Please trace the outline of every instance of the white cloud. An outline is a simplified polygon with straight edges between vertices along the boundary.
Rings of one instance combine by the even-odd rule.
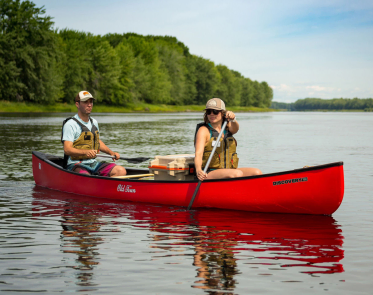
[[[372,96],[373,91],[367,92],[360,89],[348,88],[338,88],[316,85],[306,85],[290,84],[290,85],[282,83],[278,85],[270,85],[274,93],[274,101],[283,102],[293,102],[298,99],[302,99],[308,97],[312,97],[328,99],[341,97],[348,98],[358,97],[363,98],[367,98]]]
[[[316,85],[312,85],[314,86],[306,86],[305,88],[308,90],[312,90],[318,92],[323,92],[328,91],[326,92],[331,92],[335,90],[333,87],[324,87]]]
[[[296,92],[297,90],[295,88],[285,84],[281,84],[278,86],[274,86],[276,85],[271,86],[271,88],[277,91],[284,92],[293,93],[291,92]]]

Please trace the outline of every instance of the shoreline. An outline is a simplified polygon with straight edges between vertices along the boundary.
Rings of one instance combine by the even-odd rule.
[[[174,105],[156,104],[136,103],[132,103],[125,106],[118,106],[102,105],[95,103],[93,113],[165,113],[198,112],[202,112],[206,106],[203,105]],[[16,102],[11,102],[2,100],[0,103],[0,114],[21,113],[76,113],[76,105],[64,103],[58,103],[51,105],[43,105],[34,103]],[[255,107],[234,106],[226,108],[229,110],[237,113],[246,112],[250,113],[273,112],[351,112],[372,112],[372,111],[352,109],[326,110],[322,109],[314,110],[304,110],[292,111],[284,109],[261,108]]]
[[[276,111],[281,112],[302,112],[306,113],[315,112],[371,112],[373,111],[369,111],[362,109],[330,109],[332,110],[324,109],[306,110],[297,110],[293,111],[284,109],[275,109]]]
[[[94,105],[94,112],[97,113],[164,113],[187,112],[202,112],[206,106],[203,105],[176,105],[154,104],[139,103],[137,104],[129,104],[123,107],[117,106],[101,105],[98,103]],[[76,112],[76,107],[74,104],[60,103],[49,105],[44,105],[33,103],[18,102],[0,101],[0,113],[65,113]],[[252,107],[247,107],[235,106],[227,109],[236,112],[276,112],[276,109]]]

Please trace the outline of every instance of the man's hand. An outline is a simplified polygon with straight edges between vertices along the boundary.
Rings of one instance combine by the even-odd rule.
[[[119,153],[115,152],[111,155],[116,158],[113,158],[113,161],[119,160],[120,156]]]
[[[85,156],[88,158],[95,158],[97,153],[96,150],[86,150],[85,152]]]

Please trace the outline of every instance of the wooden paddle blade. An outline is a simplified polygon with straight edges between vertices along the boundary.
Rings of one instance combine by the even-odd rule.
[[[201,186],[202,181],[199,180],[198,184],[195,190],[191,200],[187,208],[187,210],[190,210],[193,204],[195,198],[199,190],[200,184]]]
[[[132,175],[118,176],[114,176],[111,178],[127,179],[131,178],[135,178],[150,177],[155,175],[151,173],[149,174],[144,174]]]

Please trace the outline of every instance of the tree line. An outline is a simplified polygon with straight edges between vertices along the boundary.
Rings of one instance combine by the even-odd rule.
[[[280,109],[286,109],[292,111],[322,110],[356,110],[373,111],[373,98],[367,98],[363,99],[355,98],[351,99],[347,98],[335,98],[331,99],[311,98],[306,98],[304,99],[299,99],[294,103],[290,103],[272,102],[271,108]]]
[[[272,88],[265,82],[254,81],[223,65],[217,65],[211,60],[191,54],[187,46],[172,36],[144,36],[133,33],[99,35],[67,29],[53,30],[52,17],[45,15],[45,9],[36,7],[31,1],[9,0],[0,0],[0,100],[21,101],[52,104],[58,102],[72,102],[76,94],[82,89],[87,90],[100,102],[111,105],[125,105],[129,103],[140,102],[155,104],[190,105],[203,105],[211,97],[220,97],[230,106],[244,106],[269,107],[273,97]]]

